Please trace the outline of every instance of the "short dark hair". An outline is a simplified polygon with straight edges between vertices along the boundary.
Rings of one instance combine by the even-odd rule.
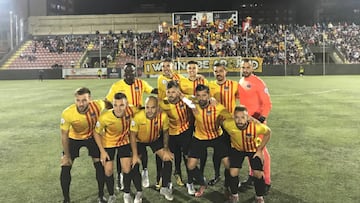
[[[163,58],[162,62],[168,62],[172,63],[174,61],[170,58],[168,57],[164,59]]]
[[[243,62],[247,62],[250,63],[250,59],[246,59],[248,58],[244,59],[243,58]]]
[[[127,101],[127,98],[125,94],[120,92],[119,92],[115,94],[114,97],[115,100],[126,99]]]
[[[213,69],[215,69],[215,67],[222,67],[226,70],[227,70],[226,65],[224,63],[218,62],[213,65]]]
[[[200,91],[204,91],[204,90],[208,93],[210,93],[209,87],[205,85],[201,84],[197,85],[195,90],[196,92]]]
[[[198,65],[198,62],[192,60],[188,62],[187,61],[187,65],[193,64]]]
[[[243,105],[238,105],[240,106],[236,106],[234,112],[238,112],[238,111],[242,112],[246,111],[247,112],[248,111],[246,107]]]
[[[74,96],[78,95],[82,95],[87,94],[91,95],[91,92],[89,88],[83,87],[79,87],[81,88],[76,89],[74,94],[76,95]]]
[[[169,89],[173,87],[178,88],[179,88],[179,84],[176,82],[178,81],[172,80],[168,82],[167,85],[167,89]]]
[[[249,64],[251,67],[253,65],[251,60],[249,59],[243,59],[242,62],[242,64],[246,63],[250,63]]]
[[[124,69],[124,70],[129,67],[130,69],[131,67],[131,70],[135,71],[136,69],[136,68],[135,64],[131,63],[130,64],[129,62],[125,64]]]

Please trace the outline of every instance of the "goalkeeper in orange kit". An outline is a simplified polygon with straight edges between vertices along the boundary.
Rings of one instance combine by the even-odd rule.
[[[267,118],[270,112],[272,106],[268,89],[263,81],[258,77],[253,74],[253,69],[251,61],[245,59],[242,66],[242,77],[239,82],[238,94],[241,99],[240,102],[243,105],[248,109],[248,114],[260,121],[262,123],[266,123]],[[269,190],[271,185],[270,170],[270,155],[266,147],[265,147],[263,151],[264,155],[264,175],[266,187],[265,194],[267,194]],[[253,175],[250,169],[249,179],[241,183],[240,190],[246,189],[248,185],[252,185],[253,179]]]

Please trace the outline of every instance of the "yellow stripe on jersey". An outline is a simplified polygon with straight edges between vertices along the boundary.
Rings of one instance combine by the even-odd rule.
[[[69,131],[69,138],[78,140],[82,140],[90,138],[93,134],[93,130],[101,112],[105,109],[105,103],[101,100],[94,100],[89,103],[89,110],[85,114],[81,114],[78,112],[75,104],[71,105],[62,112],[61,118],[60,129],[67,131]]]
[[[195,119],[195,131],[194,135],[197,139],[204,140],[211,140],[216,138],[222,135],[222,130],[220,126],[219,126],[217,122],[220,117],[228,118],[232,115],[227,111],[223,105],[219,104],[215,106],[209,105],[207,108],[203,109],[197,104],[196,103],[196,108],[198,113],[194,115]]]
[[[230,80],[226,80],[225,83],[224,83],[220,85],[215,82],[217,81],[213,81],[209,82],[210,95],[223,105],[224,105],[227,110],[232,114],[234,110],[236,105],[236,95],[238,91],[238,83],[234,81]]]
[[[134,117],[131,122],[130,131],[133,132],[137,132],[137,141],[143,143],[150,143],[156,140],[160,137],[160,131],[169,129],[169,121],[168,117],[165,112],[158,113],[156,117],[151,120],[147,119],[146,117],[145,110],[140,111],[134,115]]]
[[[195,90],[197,85],[201,84],[208,85],[208,81],[205,79],[199,80],[201,79],[199,79],[192,81],[190,79],[183,77],[184,78],[180,78],[179,84],[181,92],[185,94],[186,95],[195,95]]]
[[[167,83],[172,80],[179,81],[180,81],[181,78],[183,78],[185,77],[181,75],[176,73],[173,73],[173,77],[172,78],[168,78],[163,75],[161,75],[159,76],[157,81],[158,93],[158,98],[159,100],[163,100],[166,96],[166,93]]]
[[[130,143],[129,136],[130,125],[131,119],[135,112],[139,111],[136,108],[132,106],[128,106],[125,113],[124,117],[120,118],[116,117],[112,109],[105,112],[100,116],[95,128],[95,130],[98,134],[102,135],[102,141],[104,148],[109,148],[121,146],[125,145]]]
[[[142,100],[143,100],[142,96],[144,92],[149,93],[154,89],[145,81],[140,79],[135,79],[135,81],[132,85],[128,85],[124,80],[120,80],[112,85],[106,97],[108,101],[112,102],[115,94],[119,92],[123,93],[126,95],[128,103],[131,105],[136,106],[142,106]]]
[[[189,128],[189,120],[188,109],[186,105],[183,101],[180,100],[177,104],[172,104],[168,102],[167,98],[166,98],[162,101],[160,101],[159,105],[162,110],[167,114],[169,121],[169,135],[178,135],[183,132]]]
[[[248,126],[245,130],[242,130],[238,129],[235,123],[234,119],[226,119],[223,124],[224,129],[229,133],[232,147],[240,151],[251,152],[256,152],[258,144],[259,146],[259,140],[258,135],[261,135],[266,133],[269,129],[266,125],[260,123],[254,122],[250,122]]]

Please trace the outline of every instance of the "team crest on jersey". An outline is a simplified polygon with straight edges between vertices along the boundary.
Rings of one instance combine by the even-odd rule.
[[[62,117],[60,123],[63,124],[65,123],[65,119],[63,118]]]
[[[162,83],[166,86],[168,82],[168,81],[164,79],[163,81],[162,79]]]
[[[251,84],[247,84],[246,87],[246,88],[251,89]]]
[[[96,123],[96,127],[100,127],[100,122],[98,120]]]
[[[131,121],[131,126],[135,126],[136,124],[134,120]]]
[[[264,88],[264,92],[267,94],[269,94],[269,92],[268,88]]]

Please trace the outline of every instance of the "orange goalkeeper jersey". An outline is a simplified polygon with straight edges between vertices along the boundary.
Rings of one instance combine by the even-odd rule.
[[[241,78],[239,82],[238,95],[241,99],[240,98],[240,103],[245,106],[248,110],[249,115],[253,115],[256,112],[265,117],[268,117],[269,114],[272,106],[268,89],[263,81],[258,77],[252,74],[248,77],[245,77]]]

